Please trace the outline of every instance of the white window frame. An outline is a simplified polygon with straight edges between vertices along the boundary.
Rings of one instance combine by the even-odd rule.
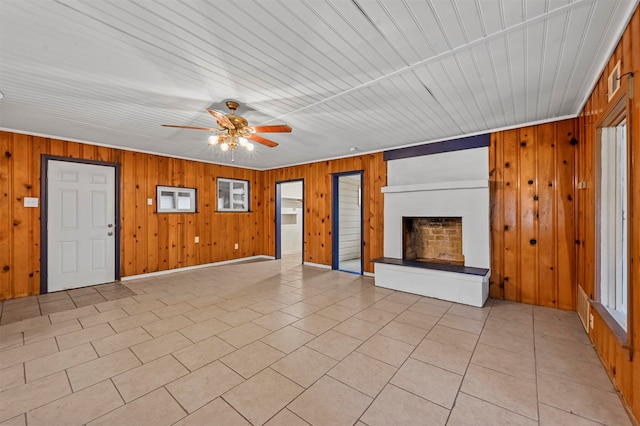
[[[249,181],[236,179],[222,178],[217,178],[217,188],[216,193],[217,197],[217,211],[222,212],[250,212]],[[224,187],[226,187],[226,191],[224,191]]]
[[[629,197],[628,178],[628,152],[626,118],[619,123],[601,130],[600,171],[600,272],[599,301],[611,316],[626,333],[628,329],[628,243],[628,201]]]
[[[157,186],[156,191],[156,213],[193,213],[197,212],[197,192],[195,188],[171,187],[167,186]],[[179,205],[187,198],[189,201],[189,206],[187,207]],[[170,206],[166,205],[170,196]]]

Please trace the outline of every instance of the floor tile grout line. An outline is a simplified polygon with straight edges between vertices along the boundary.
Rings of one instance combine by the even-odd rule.
[[[393,386],[398,388],[417,397],[430,402],[434,404],[442,407],[446,409],[450,412],[451,410],[444,407],[439,404],[429,400],[408,390],[393,384],[391,382],[400,370],[415,351],[420,344],[427,338],[428,332],[415,347],[402,363],[398,368],[397,366],[395,372],[387,382],[381,390],[371,402],[367,408],[362,413],[358,420],[362,422],[362,416],[364,416],[370,407],[384,389],[388,386]],[[403,312],[407,311],[413,304],[403,311],[394,317],[390,322],[396,318]],[[436,323],[429,331],[438,324]],[[414,304],[418,302],[416,301]]]
[[[316,352],[328,357],[329,358],[337,362],[336,363],[336,364],[307,387],[302,386],[304,389],[298,396],[302,395],[305,391],[309,389],[324,377],[328,376],[332,379],[337,381],[364,395],[370,398],[369,395],[366,394],[357,389],[356,389],[349,385],[337,379],[332,376],[328,375],[329,372],[343,361],[350,355],[357,351],[358,347],[359,348],[369,340],[370,339],[366,339],[359,345],[346,355],[341,360],[337,360],[331,357],[305,345],[300,346],[305,347]],[[318,335],[313,339],[310,341],[312,341],[320,337],[325,334],[329,331],[333,331],[337,333],[342,334],[348,337],[352,337],[333,329],[348,319],[352,318],[364,309],[363,308],[346,319],[344,321],[340,322],[333,327]],[[358,418],[357,420],[359,420],[361,416],[365,413],[370,406],[375,400],[375,396],[371,402],[363,412]],[[289,407],[287,406],[298,398],[296,397],[288,404],[282,409]],[[278,361],[277,361],[266,367],[265,368],[269,368]],[[291,379],[287,377],[288,378],[286,379],[293,381],[295,384],[296,382]],[[393,318],[395,319],[399,314],[395,314],[397,315]],[[282,374],[277,371],[275,371],[279,374]],[[297,416],[297,415],[294,411],[293,413]],[[389,383],[387,382],[388,383],[384,385],[386,386]],[[306,316],[309,316],[313,314],[313,313],[309,315]],[[304,317],[300,319],[307,318],[305,317]],[[283,377],[286,377],[286,376],[283,375]],[[382,390],[378,393],[379,396],[379,394]],[[334,318],[330,318],[328,319],[332,319]],[[389,321],[389,322],[393,320],[393,319]],[[392,367],[396,368],[395,366]],[[382,300],[385,298],[381,299]],[[359,340],[361,339],[356,339]],[[385,361],[380,361],[383,362]],[[389,365],[391,364],[386,364]]]
[[[480,400],[487,404],[491,405],[505,411],[507,411],[516,415],[535,422],[539,424],[539,420],[533,419],[533,418],[500,405],[490,401],[485,400],[475,395],[473,395],[461,390],[459,393],[470,397],[476,399]]]
[[[166,391],[169,395],[178,405],[184,412],[186,414],[179,421],[189,416],[190,414],[186,407],[184,407],[182,403],[180,403],[167,387],[167,385],[176,381],[187,375],[185,375],[175,379],[171,383],[167,383],[151,391],[150,393],[162,388]],[[204,405],[195,410],[194,413],[198,410],[206,405],[205,403]]]
[[[539,424],[540,421],[538,412],[538,418],[537,420],[515,411],[511,409],[481,398],[477,396],[473,395],[461,391],[459,392],[473,397],[481,400],[489,404],[493,405],[502,409],[537,422]],[[471,364],[502,374],[524,381],[529,381],[508,373],[478,364],[473,363],[470,359],[469,365]],[[536,380],[531,382],[536,384],[536,409],[538,410],[539,403],[537,385],[537,371],[534,367],[536,374]],[[533,310],[531,314],[532,318],[532,335],[533,333]],[[534,364],[535,366],[535,339],[534,341]],[[487,320],[491,314],[491,311],[487,317]],[[508,352],[514,353],[505,349],[504,350]],[[479,338],[477,344],[480,344]],[[475,355],[475,348],[474,353]],[[483,330],[484,333],[484,327]]]
[[[536,342],[535,315],[535,311],[532,307],[532,322],[531,326],[532,330],[534,346],[534,368],[535,378],[536,400],[536,410],[538,425],[541,421],[540,414],[540,394],[538,372],[538,363],[537,354],[538,350]]]
[[[235,386],[234,388],[230,389],[219,396],[215,399],[220,398],[226,404],[230,407],[244,419],[246,420],[249,425],[253,425],[253,423],[240,412],[232,405],[230,401],[228,401],[224,398],[224,394],[230,391],[238,386]],[[283,409],[287,407],[285,405],[285,407]],[[197,410],[193,412],[197,412]],[[267,422],[270,420],[269,418]]]
[[[357,421],[361,421],[364,423],[362,420],[362,416],[364,416],[368,410],[375,401],[377,398],[386,387],[390,385],[398,388],[419,398],[424,400],[429,401],[429,402],[442,407],[448,410],[450,414],[451,409],[448,409],[435,402],[425,398],[412,392],[408,390],[393,384],[391,382],[396,375],[397,375],[400,370],[415,351],[420,344],[425,340],[428,335],[428,331],[427,333],[409,354],[401,364],[399,367],[391,366],[397,369],[394,373],[379,392],[378,393],[372,400],[365,410],[364,410],[360,416],[359,416]],[[404,312],[406,312],[412,306],[417,303],[421,299],[417,299],[414,303],[410,304],[406,309],[399,313],[392,319],[388,322],[387,323],[387,324],[394,320],[400,315]],[[436,326],[439,321],[439,319],[437,323],[433,325],[429,331],[434,327]],[[452,305],[444,312],[446,313],[453,305]],[[353,352],[357,351],[357,347]],[[387,299],[386,298],[386,297],[382,299],[381,300]],[[378,334],[377,332],[374,336]],[[396,293],[392,293],[390,294],[394,294]],[[325,373],[325,375],[327,374],[329,373]],[[348,386],[350,385],[344,384]],[[383,362],[385,361],[380,361]],[[386,364],[389,365],[391,364]]]

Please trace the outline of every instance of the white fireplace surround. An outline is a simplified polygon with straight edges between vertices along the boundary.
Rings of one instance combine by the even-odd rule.
[[[387,161],[388,186],[383,188],[384,198],[384,257],[402,259],[403,243],[402,217],[462,217],[462,248],[466,267],[490,269],[490,233],[488,167],[488,147]],[[488,296],[488,281],[490,272],[484,275],[468,274],[378,263],[375,266],[376,285],[384,287],[482,307]]]

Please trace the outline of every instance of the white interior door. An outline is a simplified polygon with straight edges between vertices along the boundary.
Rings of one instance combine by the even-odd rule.
[[[48,292],[69,289],[115,281],[115,167],[60,161],[48,160],[48,203],[47,242]]]

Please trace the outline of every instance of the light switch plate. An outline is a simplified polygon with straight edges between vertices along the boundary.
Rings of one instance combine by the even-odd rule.
[[[24,207],[26,207],[37,208],[39,204],[39,199],[34,197],[24,197]]]
[[[148,198],[147,200],[147,204],[150,206],[153,205],[153,200],[152,198]]]

